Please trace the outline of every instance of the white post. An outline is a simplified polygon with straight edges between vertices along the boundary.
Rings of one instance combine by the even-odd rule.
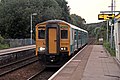
[[[108,31],[109,21],[107,19],[107,42],[108,40]]]
[[[111,48],[113,48],[113,23],[111,26]]]
[[[111,48],[113,48],[113,28],[112,19],[111,21],[111,25],[112,23],[111,28]],[[113,15],[113,9],[114,5],[113,4],[113,0],[111,2],[111,9]]]
[[[32,15],[31,13],[31,32],[30,30],[31,34],[31,44],[33,44],[32,41],[32,31],[33,33],[32,26],[32,17],[33,15],[37,15],[37,13],[33,13]]]
[[[32,28],[32,13],[31,15],[31,31],[30,29],[31,35],[31,45],[32,43],[32,31],[33,33]]]

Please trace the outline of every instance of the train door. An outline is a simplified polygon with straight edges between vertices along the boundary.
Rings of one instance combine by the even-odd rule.
[[[49,38],[49,53],[53,53],[53,54],[57,53],[57,45],[56,47],[57,43],[57,41],[56,43],[57,39],[56,33],[57,35],[56,30],[56,28],[49,28],[49,32],[48,30],[49,34],[48,36]]]
[[[59,47],[60,43],[59,36],[58,25],[56,24],[48,24],[47,27],[47,36],[46,41],[47,45],[46,43],[47,50],[47,54],[54,54],[59,53],[58,50],[59,52]]]

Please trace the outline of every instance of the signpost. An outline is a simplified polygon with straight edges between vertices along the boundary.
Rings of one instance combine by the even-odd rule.
[[[105,20],[114,19],[115,15],[116,14],[98,14],[98,20]]]
[[[111,35],[110,35],[110,47],[111,47],[111,49],[114,49],[116,47],[114,46],[114,40],[113,39],[114,37],[113,37],[113,34],[114,34],[114,24],[118,19],[120,19],[120,11],[115,11],[115,7],[116,7],[115,3],[117,2],[115,0],[111,0],[111,6],[108,7],[111,7],[111,11],[100,11],[101,14],[98,15],[98,20],[107,20],[107,41],[108,41],[108,25],[110,23],[110,25],[109,26],[111,26]],[[119,13],[118,15],[115,15],[115,13]],[[118,29],[117,28],[118,28],[118,25],[117,28],[115,27],[117,29],[116,31],[118,31]],[[106,14],[109,13],[109,14]],[[115,38],[116,39],[116,38]],[[118,52],[118,51],[117,52]],[[119,54],[120,55],[120,54]],[[116,56],[117,56],[117,55]]]
[[[107,20],[107,24],[109,19],[110,21],[111,19],[110,23],[111,23],[110,27],[111,25],[111,41],[110,39],[111,43],[111,49],[113,47],[112,43],[113,39],[113,27],[115,20],[118,20],[116,19],[120,18],[120,14],[116,15],[114,14],[104,14],[107,12],[112,12],[113,13],[114,11],[102,11],[102,13],[100,14],[98,14],[98,20]],[[108,40],[108,30],[107,32],[107,42]],[[108,23],[107,25],[107,31],[108,29]],[[116,11],[115,11],[115,12],[116,12]],[[118,11],[117,11],[117,12],[118,12]],[[120,11],[119,11],[119,12],[120,12]]]

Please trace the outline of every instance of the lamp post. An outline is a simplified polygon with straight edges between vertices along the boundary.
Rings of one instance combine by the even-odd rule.
[[[33,30],[32,29],[32,16],[37,15],[37,13],[33,13],[32,15],[31,13],[31,31],[30,29],[31,35],[31,45],[32,43],[32,34]]]

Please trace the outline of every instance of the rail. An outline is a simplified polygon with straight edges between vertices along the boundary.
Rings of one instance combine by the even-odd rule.
[[[31,56],[33,57],[29,57],[22,60],[11,63],[6,65],[0,66],[0,76],[4,76],[4,75],[14,71],[23,67],[31,64],[39,60],[35,57],[37,56]]]

